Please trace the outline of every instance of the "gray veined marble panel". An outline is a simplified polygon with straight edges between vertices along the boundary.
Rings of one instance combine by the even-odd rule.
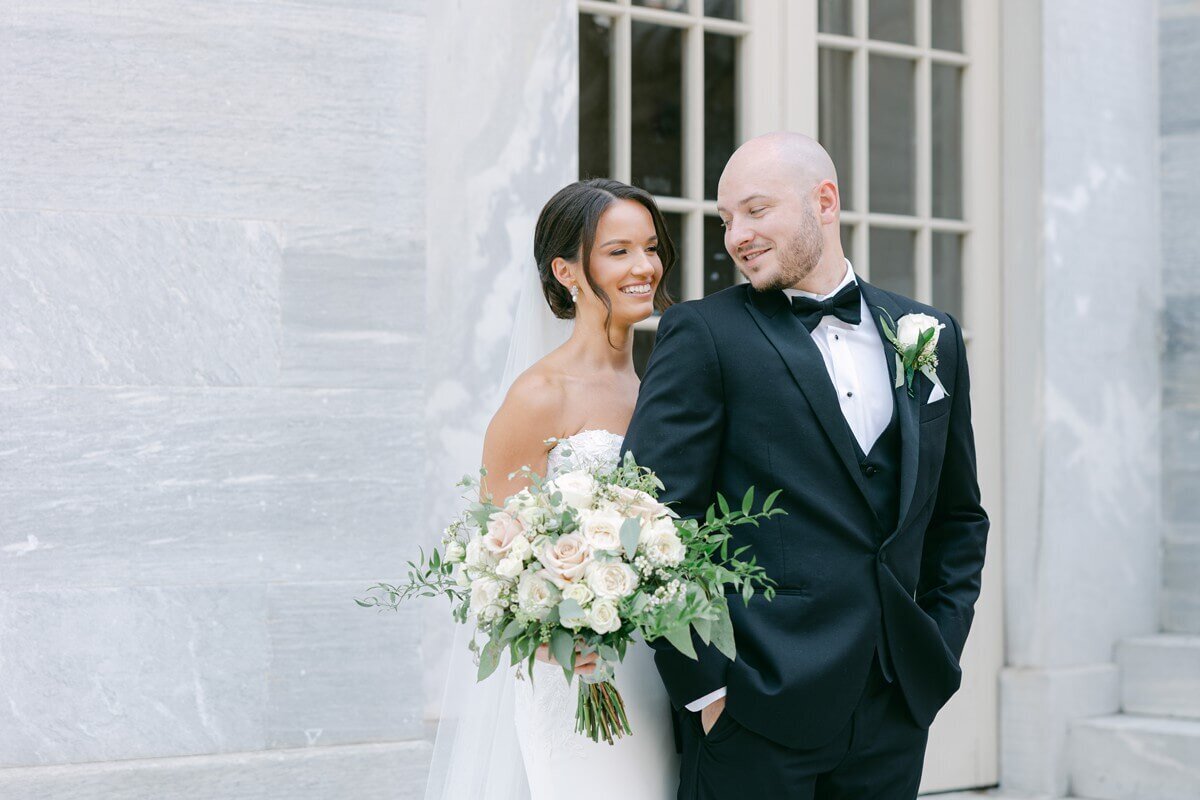
[[[1200,133],[1200,83],[1195,79],[1200,72],[1200,6],[1195,15],[1170,16],[1161,20],[1159,41],[1161,130],[1165,134],[1189,132]]]
[[[0,480],[0,587],[57,587],[67,574],[76,585],[103,586],[374,578],[395,567],[417,539],[415,525],[405,523],[421,505],[421,410],[418,386],[406,391],[235,389],[0,389],[0,452],[5,479]]]
[[[282,383],[291,386],[344,386],[394,388],[412,386],[423,359],[425,331],[424,305],[426,274],[423,233],[411,227],[384,230],[350,226],[288,225],[283,253],[284,266],[282,283],[283,363]]]
[[[0,211],[0,383],[23,385],[249,385],[274,383],[279,373],[280,352],[279,276],[281,267],[279,233],[275,226],[254,222],[97,214]]]
[[[262,748],[267,688],[266,590],[248,586],[93,589],[73,587],[69,584],[46,591],[4,591],[0,600],[0,766],[84,762]]]
[[[1163,278],[1164,289],[1168,296],[1176,294],[1200,294],[1200,227],[1194,223],[1200,214],[1200,186],[1195,179],[1200,173],[1200,131],[1184,135],[1163,136],[1161,142],[1161,190]]]
[[[0,111],[0,207],[72,209],[264,219],[337,221],[384,224],[420,215],[423,197],[424,78],[424,18],[334,3],[300,5],[288,0],[189,2],[185,0],[146,0],[136,3],[96,3],[89,0],[29,0],[7,14],[0,56],[0,75],[7,75]]]
[[[268,591],[268,627],[271,657],[268,674],[269,699],[266,721],[267,747],[304,747],[419,738],[422,734],[421,660],[417,656],[420,640],[417,605],[426,601],[419,600],[395,613],[361,608],[352,599],[365,595],[366,582],[272,585]]]
[[[337,797],[358,800],[419,800],[423,795],[431,747],[423,741],[390,744],[300,749],[193,757],[138,760],[59,767],[0,769],[0,795],[7,800],[198,800],[330,800]]]

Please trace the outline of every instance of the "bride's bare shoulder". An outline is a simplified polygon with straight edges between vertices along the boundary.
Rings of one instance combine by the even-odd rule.
[[[514,381],[489,427],[489,433],[506,434],[546,433],[538,442],[557,434],[561,425],[566,398],[566,390],[563,377],[550,361],[543,359],[529,368]]]

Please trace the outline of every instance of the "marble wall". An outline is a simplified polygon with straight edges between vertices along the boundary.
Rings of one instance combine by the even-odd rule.
[[[425,182],[426,4],[417,0],[258,0],[251,2],[20,0],[0,7],[0,491],[0,795],[6,798],[409,797],[418,792],[427,753],[421,718],[418,614],[382,615],[358,609],[352,599],[413,548],[425,481]]]
[[[1158,631],[1161,572],[1161,365],[1159,360],[1162,300],[1157,199],[1159,189],[1156,7],[1153,3],[1020,0],[1002,5],[1005,18],[1005,375],[1006,501],[1005,570],[1007,667],[1002,678],[1002,785],[1013,790],[1059,795],[1066,791],[1066,734],[1071,717],[1115,712],[1118,698],[1113,646],[1123,636]]]
[[[1162,0],[1159,31],[1160,53],[1163,282],[1165,294],[1163,376],[1163,459],[1164,568],[1163,626],[1166,631],[1200,633],[1200,503],[1195,502],[1200,493],[1200,228],[1194,222],[1200,215],[1200,80],[1200,3]]]

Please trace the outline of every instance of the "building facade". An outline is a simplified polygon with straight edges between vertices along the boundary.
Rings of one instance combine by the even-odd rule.
[[[695,299],[737,281],[715,225],[715,181],[728,154],[749,135],[785,128],[817,135],[839,164],[845,248],[860,275],[953,312],[967,330],[982,489],[994,525],[978,614],[964,658],[964,687],[935,723],[925,773],[926,792],[997,786],[1011,797],[1193,798],[1200,783],[1200,515],[1200,240],[1193,223],[1200,201],[1200,4],[1175,0],[511,0],[189,3],[153,0],[110,7],[75,0],[0,8],[0,399],[8,425],[0,426],[0,680],[0,797],[420,797],[449,638],[438,606],[379,616],[352,604],[370,582],[393,576],[456,508],[455,480],[477,467],[482,432],[495,405],[520,272],[532,268],[532,226],[545,199],[578,176],[608,176],[641,184],[659,198],[682,253],[672,292]],[[655,319],[637,333],[641,360],[653,341]]]

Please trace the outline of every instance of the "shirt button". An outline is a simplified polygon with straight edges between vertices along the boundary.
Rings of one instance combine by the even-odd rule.
[[[840,340],[840,339],[839,335],[835,334],[835,340]]]
[[[846,395],[848,398],[853,397],[853,393],[852,391],[848,391],[846,394]]]

